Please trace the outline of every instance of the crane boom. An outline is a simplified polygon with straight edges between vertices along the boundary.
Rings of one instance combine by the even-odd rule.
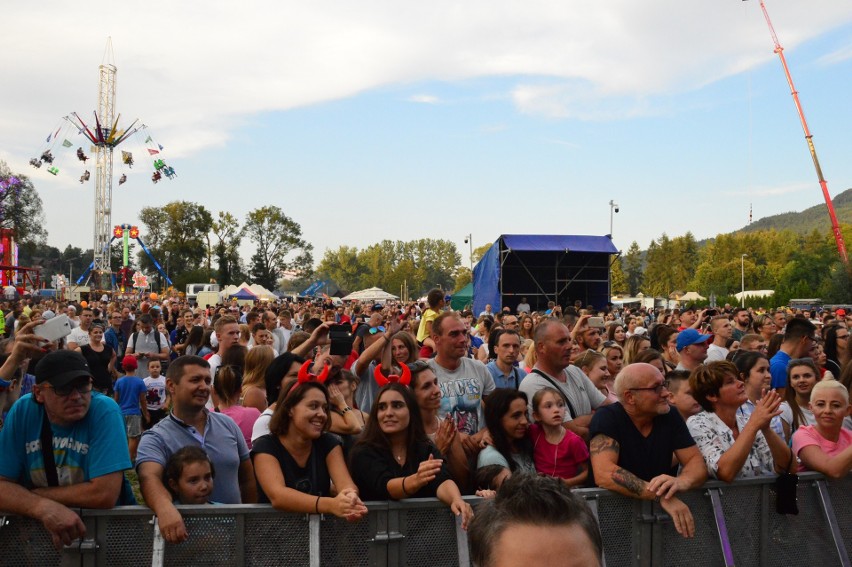
[[[802,106],[783,52],[783,48],[778,39],[765,5],[764,0],[760,0],[760,6],[770,31],[775,47],[774,52],[778,54],[797,110],[812,159],[827,207],[838,252],[842,261],[849,271],[850,266],[843,236],[839,226],[832,200],[829,192],[827,182],[824,178],[813,141],[813,136],[809,130]]]

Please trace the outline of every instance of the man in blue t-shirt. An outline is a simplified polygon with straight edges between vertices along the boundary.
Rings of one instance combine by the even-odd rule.
[[[808,353],[815,339],[816,326],[807,319],[795,317],[786,326],[783,341],[778,352],[774,355],[770,361],[771,385],[783,397],[787,382],[787,367],[790,360],[805,357]]]
[[[30,517],[41,521],[50,533],[57,549],[85,535],[85,527],[78,515],[68,508],[110,508],[116,505],[124,483],[123,470],[131,468],[120,410],[115,402],[107,396],[92,391],[92,376],[84,357],[76,351],[60,350],[46,355],[35,367],[36,381],[32,393],[22,397],[11,409],[0,435],[0,510]],[[44,341],[33,335],[31,326],[25,326],[18,334],[10,359],[13,365],[32,355],[32,351]],[[43,451],[41,441],[46,438],[52,447],[52,451]],[[4,364],[0,374],[7,370]]]

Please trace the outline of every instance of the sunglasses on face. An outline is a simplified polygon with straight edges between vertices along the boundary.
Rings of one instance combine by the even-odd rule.
[[[56,387],[49,384],[44,384],[42,387],[53,389],[55,394],[59,397],[68,397],[75,391],[81,394],[86,394],[91,392],[93,388],[91,381],[81,384],[69,384],[62,386]]]

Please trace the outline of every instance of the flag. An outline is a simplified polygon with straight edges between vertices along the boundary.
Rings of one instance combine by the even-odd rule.
[[[71,147],[72,145],[72,144],[69,140],[65,139],[62,144],[63,147]]]
[[[52,133],[49,133],[49,134],[46,140],[46,143],[49,143],[52,137]]]
[[[159,151],[157,150],[151,149],[147,149],[150,155],[155,155],[159,153]]]
[[[152,142],[152,139],[150,135],[145,139],[144,143]]]
[[[61,127],[61,125],[57,130],[57,131],[53,136],[55,140],[57,138],[59,133],[60,133]]]
[[[163,151],[162,150],[164,149],[162,145],[158,144],[159,150]]]

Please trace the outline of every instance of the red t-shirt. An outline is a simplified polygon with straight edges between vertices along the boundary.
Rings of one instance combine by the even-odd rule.
[[[532,424],[529,429],[529,435],[534,447],[533,455],[536,469],[540,474],[566,479],[571,478],[579,474],[579,466],[589,460],[589,452],[583,439],[571,431],[566,429],[563,439],[556,445],[549,443],[546,438],[543,428],[537,424]]]

